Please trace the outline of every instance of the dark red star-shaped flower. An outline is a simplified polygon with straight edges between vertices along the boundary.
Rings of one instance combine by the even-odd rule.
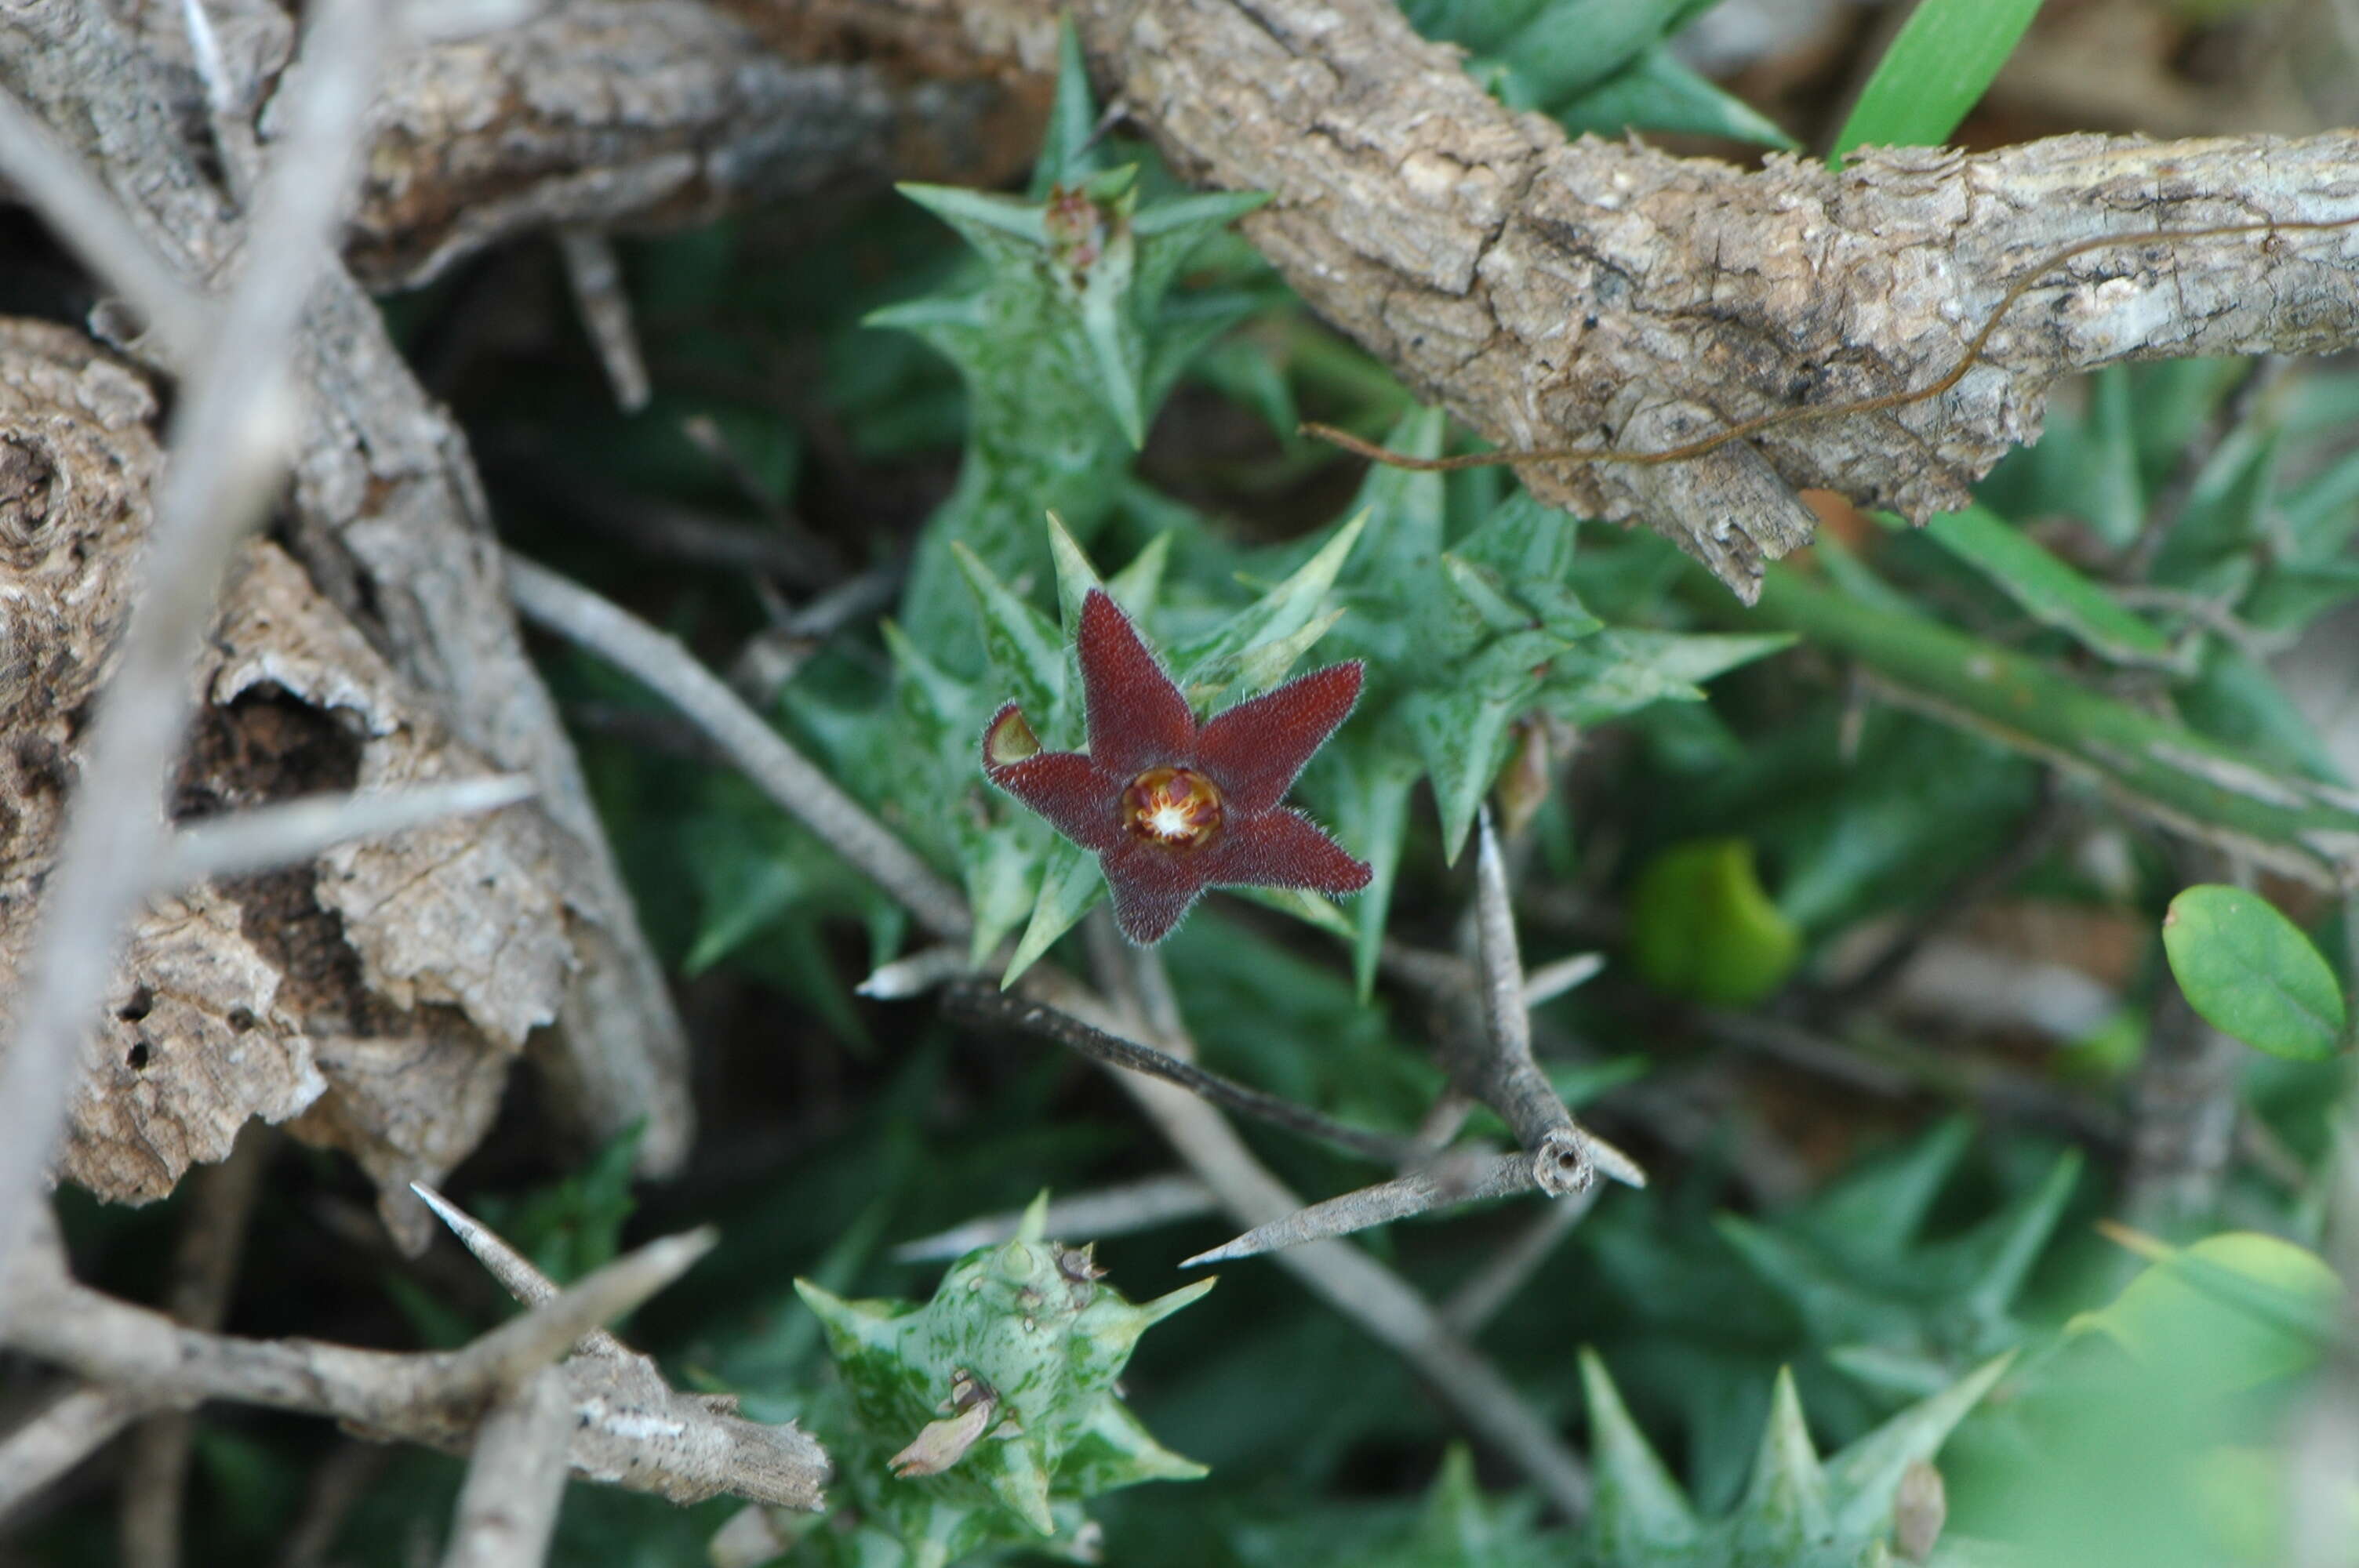
[[[1351,712],[1362,689],[1363,667],[1355,661],[1315,671],[1225,711],[1200,728],[1186,698],[1108,594],[1093,589],[1084,602],[1077,647],[1086,704],[1087,752],[1047,752],[1014,702],[1000,709],[983,737],[985,774],[1079,845],[1097,853],[1123,933],[1143,946],[1161,941],[1208,886],[1245,885],[1352,892],[1366,887],[1372,873],[1303,815],[1278,804],[1310,757]]]

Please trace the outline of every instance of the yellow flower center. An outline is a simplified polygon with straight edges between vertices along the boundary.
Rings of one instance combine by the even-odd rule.
[[[1210,842],[1221,830],[1223,814],[1220,792],[1208,777],[1186,768],[1160,767],[1138,774],[1125,790],[1123,797],[1123,821],[1128,831],[1148,841],[1175,849],[1195,849]]]

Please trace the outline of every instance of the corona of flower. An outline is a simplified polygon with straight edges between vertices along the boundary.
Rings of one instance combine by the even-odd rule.
[[[1045,752],[1016,704],[1001,708],[983,737],[985,774],[1082,847],[1097,853],[1122,931],[1140,945],[1161,941],[1208,886],[1244,885],[1351,892],[1365,888],[1372,873],[1305,816],[1279,804],[1301,769],[1351,711],[1360,693],[1364,671],[1356,661],[1315,671],[1223,712],[1200,728],[1184,696],[1108,594],[1093,589],[1083,604],[1078,644],[1089,734],[1086,752]]]

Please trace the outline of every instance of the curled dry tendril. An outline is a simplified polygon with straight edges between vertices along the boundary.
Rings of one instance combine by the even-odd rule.
[[[2158,230],[2098,236],[2051,252],[2021,275],[1987,315],[1951,368],[1931,384],[1839,404],[1795,406],[1740,421],[1709,436],[1654,452],[1626,452],[1604,446],[1495,450],[1432,459],[1394,450],[1323,423],[1305,422],[1298,432],[1386,465],[1418,471],[1442,471],[1529,463],[1661,465],[1697,459],[1732,443],[1776,427],[1900,408],[1940,396],[1957,385],[1979,358],[2013,305],[2054,269],[2083,254],[2121,245],[2165,241],[2191,241],[2254,233],[2316,232],[2359,226],[2359,214],[2339,219],[2267,221],[2183,230]]]

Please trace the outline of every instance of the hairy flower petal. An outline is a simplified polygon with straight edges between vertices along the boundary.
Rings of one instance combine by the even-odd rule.
[[[1103,589],[1092,589],[1084,601],[1078,641],[1079,659],[1084,686],[1090,755],[1107,772],[1125,778],[1152,767],[1184,763],[1195,744],[1196,726],[1188,701],[1123,612]]]
[[[1356,660],[1315,671],[1220,714],[1203,728],[1197,740],[1197,758],[1237,813],[1260,813],[1277,806],[1310,757],[1353,709],[1363,686],[1363,665]]]
[[[1205,872],[1212,854],[1175,854],[1155,845],[1131,840],[1103,855],[1101,863],[1111,894],[1117,924],[1127,939],[1145,946],[1160,942],[1179,923],[1209,883]]]
[[[1217,884],[1309,889],[1330,893],[1356,892],[1369,885],[1372,868],[1351,856],[1308,817],[1291,809],[1277,809],[1232,823],[1222,840],[1206,852],[1202,874],[1207,881]]]
[[[1089,755],[1077,752],[1041,752],[1011,764],[986,764],[986,774],[1081,847],[1101,852],[1125,841],[1119,813],[1124,782],[1097,768]]]

